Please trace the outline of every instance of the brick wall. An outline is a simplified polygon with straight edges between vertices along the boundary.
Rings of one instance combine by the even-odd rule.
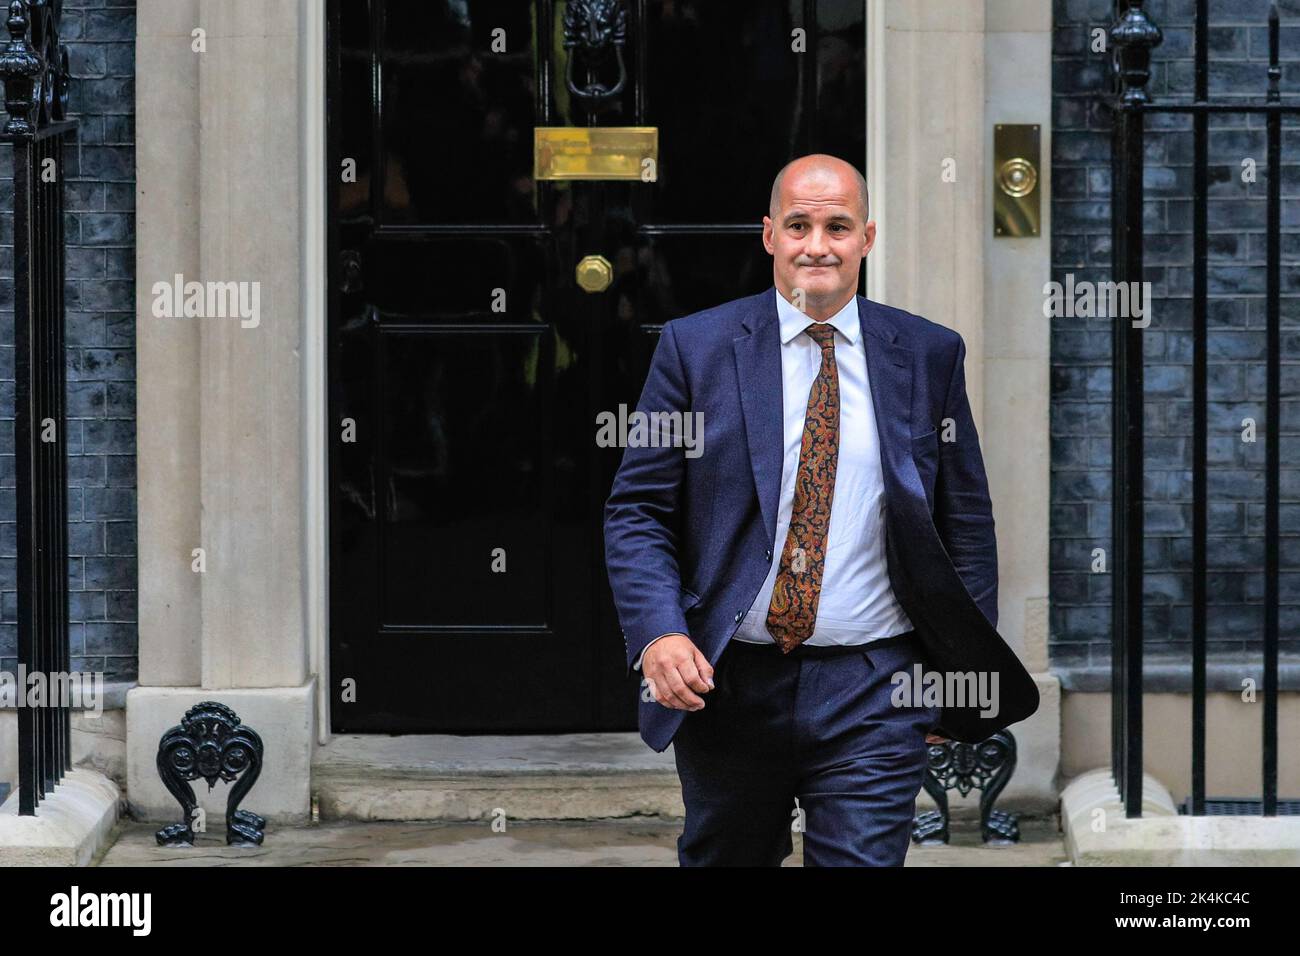
[[[109,677],[133,677],[137,672],[137,613],[134,296],[134,0],[65,0],[62,29],[74,78],[70,93],[70,112],[81,120],[78,141],[67,153],[66,209],[67,273],[68,482],[71,644],[74,669],[105,672]],[[0,162],[0,340],[0,665],[11,672],[16,666],[16,537],[12,416],[14,395],[13,300],[12,159],[7,154]]]
[[[1207,637],[1211,651],[1232,659],[1257,660],[1262,635],[1265,351],[1265,200],[1268,176],[1263,117],[1212,116],[1209,123],[1209,357],[1208,588]],[[1192,119],[1188,116],[1160,116],[1148,120],[1145,183],[1145,278],[1153,283],[1152,325],[1144,334],[1146,361],[1146,632],[1151,654],[1190,655],[1192,397]],[[1053,318],[1052,327],[1051,655],[1056,668],[1099,668],[1109,663],[1111,575],[1090,573],[1093,547],[1109,548],[1111,476],[1110,406],[1111,319]],[[1113,21],[1112,0],[1054,0],[1052,266],[1054,281],[1110,279],[1110,122],[1096,95],[1110,88],[1108,59],[1089,51],[1090,29]],[[1300,649],[1300,433],[1300,272],[1300,127],[1287,119],[1283,136],[1281,555],[1280,629],[1285,648]],[[1264,94],[1268,51],[1266,0],[1234,0],[1210,3],[1210,93]],[[1145,5],[1165,37],[1155,52],[1150,90],[1157,101],[1191,95],[1194,89],[1193,0],[1154,0]],[[1283,96],[1300,94],[1300,0],[1280,2]],[[1258,442],[1242,442],[1242,419],[1257,421]],[[1257,163],[1257,182],[1242,182],[1243,159]]]

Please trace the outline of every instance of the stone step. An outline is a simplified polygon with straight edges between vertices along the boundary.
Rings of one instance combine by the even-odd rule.
[[[114,781],[90,768],[75,768],[65,772],[61,781],[41,799],[35,815],[18,815],[19,794],[13,791],[0,807],[0,869],[19,865],[56,866],[87,866],[112,840],[112,834],[122,808],[121,793]]]
[[[483,736],[433,735],[337,735],[317,750],[312,762],[312,787],[321,820],[489,820],[499,815],[509,820],[590,820],[637,817],[680,819],[684,813],[672,749],[656,754],[634,733],[590,733],[586,734]]]

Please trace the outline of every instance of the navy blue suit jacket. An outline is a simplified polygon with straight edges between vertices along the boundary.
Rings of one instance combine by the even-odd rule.
[[[629,669],[648,642],[670,631],[684,633],[715,664],[757,595],[769,571],[775,536],[783,457],[783,407],[778,314],[775,288],[668,322],[663,328],[637,409],[643,412],[703,412],[703,454],[692,458],[679,446],[626,448],[605,507],[606,565],[624,638]],[[916,629],[932,670],[998,671],[999,713],[986,718],[974,707],[945,707],[935,732],[972,743],[1036,711],[1039,695],[1032,679],[996,630],[998,566],[993,518],[982,456],[965,389],[963,340],[958,333],[921,317],[857,296],[873,404],[879,433],[885,491],[887,563],[893,592]],[[655,751],[665,751],[687,711],[664,707],[644,692],[638,710],[640,735]],[[939,441],[945,418],[955,421],[955,441]]]

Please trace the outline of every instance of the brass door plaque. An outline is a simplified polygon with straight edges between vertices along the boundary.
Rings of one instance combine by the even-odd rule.
[[[1040,152],[1040,127],[1035,124],[996,124],[994,134],[994,214],[995,236],[1002,237],[1039,236],[1041,223]]]
[[[534,139],[535,152],[534,175],[536,180],[638,180],[652,182],[657,180],[658,148],[658,127],[536,127]]]

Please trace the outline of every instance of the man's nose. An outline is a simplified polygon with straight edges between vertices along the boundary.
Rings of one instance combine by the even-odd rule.
[[[816,227],[812,231],[807,248],[807,254],[815,258],[819,259],[829,253],[829,242],[828,237],[825,231]]]

